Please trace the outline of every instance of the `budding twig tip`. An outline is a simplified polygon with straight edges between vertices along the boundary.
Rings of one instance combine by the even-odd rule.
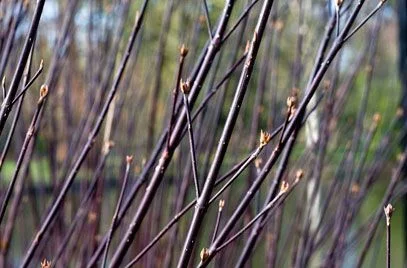
[[[286,102],[288,111],[289,118],[290,117],[295,113],[297,107],[298,101],[298,93],[299,89],[298,88],[294,88],[293,87],[291,96],[288,97]]]
[[[301,169],[300,169],[296,171],[296,180],[298,180],[302,179],[304,175],[304,171]]]
[[[126,161],[128,164],[132,163],[133,159],[133,155],[129,155],[127,156],[126,157]]]
[[[262,147],[266,145],[270,142],[271,138],[271,134],[268,133],[268,132],[261,130],[260,137],[260,147]]]
[[[48,85],[45,84],[41,86],[40,91],[40,100],[46,97],[48,93]]]
[[[281,183],[280,192],[283,193],[287,192],[287,191],[289,187],[289,185],[286,181],[282,181]]]
[[[386,223],[388,227],[390,224],[391,217],[393,212],[394,212],[395,208],[389,203],[385,208],[384,206],[384,211],[386,218]]]
[[[202,262],[204,262],[209,256],[209,252],[208,248],[203,248],[200,253],[200,257]]]
[[[219,202],[219,211],[222,211],[225,204],[224,198],[223,200],[222,198]]]
[[[185,94],[189,94],[190,90],[190,80],[188,79],[184,82],[181,78],[181,91]]]
[[[41,260],[40,266],[41,264],[41,268],[51,268],[51,261],[48,261],[45,257],[42,262]]]
[[[180,49],[180,53],[181,57],[185,57],[188,53],[189,49],[184,45],[186,44],[182,44]]]

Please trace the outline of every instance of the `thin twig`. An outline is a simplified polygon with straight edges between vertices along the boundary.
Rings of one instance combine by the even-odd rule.
[[[343,42],[345,42],[349,39],[365,24],[376,12],[380,10],[380,9],[384,4],[387,0],[380,0],[378,4],[373,11],[372,11],[363,19],[361,23],[356,26],[344,39]]]
[[[297,172],[296,178],[291,186],[287,185],[289,184],[285,182],[283,182],[280,190],[276,197],[263,208],[261,212],[260,212],[246,225],[228,240],[224,243],[215,249],[215,252],[218,252],[234,241],[240,236],[265,214],[270,212],[269,211],[276,208],[277,203],[281,204],[287,197],[292,191],[299,182],[301,179],[303,175],[302,171],[298,171],[300,172]],[[203,263],[206,260],[202,260]]]
[[[196,155],[194,137],[190,112],[190,109],[188,100],[187,96],[189,93],[190,87],[190,83],[191,82],[187,81],[185,82],[181,82],[181,90],[183,94],[183,102],[184,104],[187,117],[187,126],[189,139],[190,151],[192,166],[193,175],[195,188],[196,196],[196,198],[199,198],[200,194],[200,187],[197,172],[197,166]]]
[[[113,227],[116,223],[118,216],[119,211],[123,200],[130,172],[130,167],[133,160],[133,156],[127,156],[126,159],[126,168],[122,185],[121,191],[119,197],[114,214],[113,216],[111,225],[108,233],[108,237],[105,249],[101,268],[104,268],[106,264],[109,247],[112,237],[113,231]]]
[[[177,213],[149,243],[148,245],[144,247],[142,251],[130,262],[125,266],[128,268],[132,266],[136,263],[157,243],[175,223],[191,209],[196,203],[197,199],[195,199]],[[222,182],[232,175],[234,175],[218,192],[211,197],[209,204],[216,200],[233,182],[244,169],[244,165],[250,164],[250,159],[255,159],[254,155],[259,154],[258,148],[256,148],[250,155],[241,161],[237,164],[229,171],[215,182],[215,186],[217,186]],[[272,133],[270,135],[270,139],[274,139],[283,128],[283,123]],[[309,111],[303,122],[304,123],[309,115],[316,109],[316,106]],[[321,99],[320,97],[318,104]]]
[[[249,13],[254,6],[259,0],[253,0],[250,4],[246,6],[244,10],[239,17],[235,23],[228,32],[227,32],[222,40],[222,43],[225,42],[236,29]]]
[[[175,84],[175,88],[173,90],[173,101],[171,114],[167,137],[167,150],[169,147],[174,123],[175,119],[175,114],[176,106],[180,84],[183,67],[185,58],[189,50],[185,47],[184,43],[181,47],[180,52],[180,56],[177,75]]]
[[[39,68],[36,73],[35,73],[31,79],[17,95],[11,103],[12,105],[19,100],[22,95],[26,92],[35,81],[42,72],[43,68],[43,60],[41,60]]]
[[[202,0],[203,4],[204,11],[205,13],[205,17],[208,33],[211,40],[213,39],[212,30],[210,29],[212,29],[210,20],[209,11],[208,7],[207,2],[206,0]]]
[[[219,227],[221,217],[223,209],[225,202],[222,198],[219,202],[219,206],[217,215],[214,229],[212,237],[211,243],[215,240]]]

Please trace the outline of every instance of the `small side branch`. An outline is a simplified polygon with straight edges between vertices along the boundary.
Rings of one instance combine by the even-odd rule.
[[[225,202],[222,198],[219,202],[219,207],[216,220],[215,227],[213,232],[212,241],[211,243],[215,240],[219,227],[221,217],[223,209]]]
[[[192,164],[194,183],[195,184],[196,198],[199,198],[200,194],[200,189],[198,177],[197,172],[196,155],[194,138],[193,134],[192,121],[190,111],[189,102],[187,96],[189,92],[190,88],[190,83],[191,82],[187,81],[185,82],[181,82],[181,90],[183,94],[183,100],[186,112],[188,125],[188,130],[190,147],[190,151]]]
[[[208,7],[207,2],[206,0],[203,0],[203,5],[205,14],[205,18],[208,31],[209,36],[212,41],[213,37],[212,32],[211,28],[212,29],[209,15],[209,11]]]
[[[112,221],[111,226],[108,233],[108,238],[105,249],[104,254],[102,265],[101,267],[104,268],[106,264],[109,246],[113,235],[113,229],[116,224],[118,216],[124,196],[130,172],[130,167],[133,160],[133,156],[127,156],[126,159],[126,168],[125,172],[122,186],[118,201],[116,207]]]
[[[35,81],[42,72],[43,68],[43,60],[41,60],[39,68],[32,78],[31,79],[17,95],[12,102],[11,105],[14,105],[26,92]]]

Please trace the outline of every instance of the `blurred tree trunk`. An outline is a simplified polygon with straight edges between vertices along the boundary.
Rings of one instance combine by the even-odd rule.
[[[403,110],[402,122],[402,126],[407,126],[407,63],[407,0],[397,0],[397,7],[399,20],[399,71],[401,83],[402,90],[401,107]],[[407,227],[407,194],[404,197],[404,226]],[[407,138],[405,135],[402,140],[402,146],[404,149],[407,145]],[[405,241],[405,252],[407,252],[407,230],[404,231]],[[407,165],[404,168],[404,177],[407,177]],[[405,253],[405,263],[407,263],[407,253]]]

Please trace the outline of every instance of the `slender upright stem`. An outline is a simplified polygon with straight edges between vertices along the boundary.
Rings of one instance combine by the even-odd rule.
[[[192,121],[190,113],[190,109],[188,100],[187,95],[189,93],[190,87],[188,80],[187,82],[183,82],[181,86],[181,90],[183,94],[183,101],[185,108],[187,116],[187,125],[189,140],[190,153],[191,157],[193,175],[195,188],[196,196],[196,198],[199,198],[200,194],[200,189],[198,177],[197,172],[197,167],[196,154],[194,138],[192,123]]]
[[[215,240],[219,227],[221,217],[223,209],[225,202],[222,198],[219,202],[219,206],[217,215],[214,229],[212,237],[212,242]]]
[[[213,37],[212,32],[212,28],[210,20],[209,11],[208,7],[207,2],[206,0],[202,0],[203,4],[203,6],[205,14],[205,17],[208,33],[211,40]]]
[[[175,83],[175,87],[173,90],[173,100],[171,113],[170,120],[167,137],[167,149],[168,149],[170,145],[170,141],[173,129],[173,126],[175,121],[176,111],[176,107],[180,85],[182,72],[185,58],[189,50],[185,47],[184,43],[181,47],[180,51],[180,55],[178,69]]]
[[[119,197],[114,214],[113,216],[111,225],[108,234],[107,242],[105,248],[102,264],[101,268],[104,268],[106,264],[108,253],[109,248],[112,237],[113,231],[113,227],[116,223],[118,216],[119,211],[123,200],[130,172],[130,168],[133,158],[133,156],[127,156],[126,159],[126,168],[123,181],[122,186]]]

